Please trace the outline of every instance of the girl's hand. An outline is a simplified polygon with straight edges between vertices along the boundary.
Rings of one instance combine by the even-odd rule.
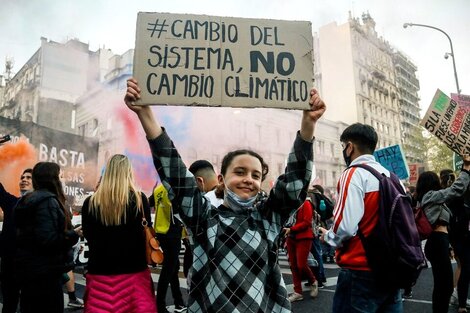
[[[316,122],[324,113],[326,109],[326,106],[324,102],[320,97],[317,90],[313,88],[312,88],[310,92],[310,98],[309,102],[311,109],[309,110],[304,110],[304,116],[305,118],[309,118],[312,122]]]
[[[124,100],[129,109],[133,111],[138,114],[147,111],[149,114],[151,111],[150,107],[146,105],[135,105],[135,102],[141,98],[141,90],[136,79],[132,77],[127,80],[127,87],[126,94],[124,98]]]

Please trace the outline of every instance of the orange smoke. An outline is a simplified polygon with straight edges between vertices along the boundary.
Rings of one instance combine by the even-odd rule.
[[[19,183],[22,172],[27,168],[32,168],[37,161],[37,154],[35,148],[26,139],[22,138],[15,143],[7,143],[0,146],[0,181],[4,186],[7,191],[15,195],[19,195]]]

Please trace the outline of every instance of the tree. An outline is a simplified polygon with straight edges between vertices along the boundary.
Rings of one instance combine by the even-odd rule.
[[[453,159],[453,151],[449,148],[441,141],[435,136],[431,134],[427,131],[425,131],[426,154],[427,164],[428,169],[433,171],[438,172],[443,169],[452,169]]]

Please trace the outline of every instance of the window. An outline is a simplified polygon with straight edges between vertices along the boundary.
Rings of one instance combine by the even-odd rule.
[[[316,149],[318,154],[323,155],[325,154],[325,143],[322,141],[318,141],[317,144],[317,149]]]

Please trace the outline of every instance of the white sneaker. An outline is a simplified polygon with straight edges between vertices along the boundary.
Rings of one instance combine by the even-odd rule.
[[[458,306],[458,298],[457,291],[458,290],[454,289],[450,299],[450,305]]]
[[[294,292],[290,295],[289,295],[288,299],[291,303],[292,302],[303,300],[303,298],[302,294],[301,294]]]
[[[68,306],[71,307],[76,308],[80,308],[84,307],[84,303],[82,299],[76,298],[75,300],[71,300],[68,302]]]
[[[318,295],[318,281],[315,281],[310,287],[311,291],[310,289],[310,295],[312,298],[316,298]]]

